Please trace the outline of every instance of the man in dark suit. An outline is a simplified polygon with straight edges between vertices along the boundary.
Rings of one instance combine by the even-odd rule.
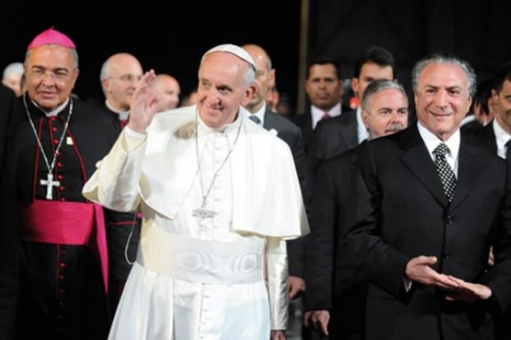
[[[362,272],[370,280],[366,313],[366,339],[425,340],[465,340],[494,339],[496,318],[511,302],[511,215],[510,174],[504,161],[467,136],[460,134],[459,125],[469,109],[476,86],[475,73],[469,64],[458,58],[444,54],[433,54],[419,61],[411,72],[418,123],[398,133],[366,143],[361,147],[356,166],[353,189],[350,194],[351,208],[347,211],[345,221],[349,229],[346,238],[340,239],[337,257],[337,269],[341,271],[346,268]],[[496,264],[488,268],[488,253],[493,245]]]
[[[12,115],[10,114],[12,103],[15,97],[14,92],[4,86],[0,86],[0,153],[1,177],[0,188],[1,202],[0,206],[2,221],[0,229],[0,339],[4,339],[9,340],[13,339],[17,300],[18,298],[18,266],[20,239],[20,231],[19,220],[16,220],[15,207],[14,178],[14,172],[12,158],[12,145],[8,142],[13,132],[10,128],[10,123]]]
[[[271,60],[267,52],[260,46],[253,44],[248,44],[242,46],[252,57],[256,66],[256,90],[251,100],[246,106],[247,110],[251,113],[251,119],[283,140],[288,144],[292,152],[304,200],[307,205],[308,197],[307,191],[306,160],[303,140],[300,129],[296,126],[288,119],[272,111],[267,107],[265,99],[272,83],[274,82],[275,71],[272,67]],[[298,297],[305,288],[305,282],[303,278],[304,250],[304,238],[288,241],[289,275],[288,283],[289,285],[289,295],[291,299]]]
[[[511,117],[509,113],[511,112],[511,104],[509,100],[511,96],[511,62],[507,62],[500,66],[496,71],[492,79],[490,91],[491,98],[485,100],[491,102],[491,110],[494,111],[495,117],[490,123],[480,128],[478,135],[482,144],[494,153],[498,154],[502,159],[507,159],[508,163],[511,162],[511,145],[509,144],[511,140]],[[511,309],[508,308],[498,328],[498,340],[505,340],[511,339],[511,329],[510,325],[511,317]]]
[[[460,127],[462,131],[467,131],[478,134],[480,129],[487,125],[492,121],[495,116],[495,110],[492,97],[492,90],[494,86],[492,77],[490,77],[481,82],[478,83],[475,95],[474,94],[472,105],[469,114],[462,122]]]
[[[342,111],[341,106],[343,94],[343,86],[340,71],[340,66],[337,60],[330,56],[323,55],[315,57],[309,61],[307,66],[305,88],[310,104],[304,113],[298,113],[292,117],[293,122],[300,127],[304,140],[306,154],[308,153],[309,145],[314,130],[319,122],[324,119],[340,116]]]
[[[366,128],[362,121],[361,108],[359,107],[355,110],[350,110],[328,120],[321,120],[317,125],[311,136],[307,153],[310,173],[314,175],[320,162],[331,158],[341,153],[354,147],[366,139],[368,135]],[[351,82],[352,89],[356,96],[360,103],[364,92],[370,82],[376,79],[386,79],[391,80],[396,78],[394,56],[387,50],[378,46],[374,46],[365,51],[364,55],[356,61],[354,68],[354,72]]]
[[[351,207],[347,194],[351,183],[353,165],[356,159],[356,147],[321,163],[315,181],[312,192],[311,218],[310,222],[312,232],[309,237],[305,267],[305,276],[307,288],[304,294],[305,308],[305,320],[320,332],[336,340],[348,340],[363,339],[364,327],[365,298],[367,290],[367,281],[360,274],[349,271],[340,272],[334,278],[335,258],[337,246],[337,235],[343,232],[341,222],[346,210]],[[372,82],[366,89],[361,103],[363,120],[369,132],[369,140],[377,138],[397,132],[408,126],[408,102],[407,95],[402,85],[392,80],[380,79]],[[333,285],[342,286],[342,290],[338,292],[333,300]]]

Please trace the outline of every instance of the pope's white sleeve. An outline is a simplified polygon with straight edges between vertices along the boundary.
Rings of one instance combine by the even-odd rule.
[[[288,320],[288,308],[289,302],[287,278],[288,280],[288,265],[286,243],[283,239],[270,237],[267,239],[266,250],[266,267],[267,283],[269,294],[270,306],[271,328],[273,330],[284,330],[287,328]]]
[[[113,210],[130,212],[136,210],[140,199],[138,191],[138,185],[141,174],[147,139],[147,135],[129,131],[128,132],[126,127],[106,157],[98,163],[96,171],[90,179],[85,184],[82,192],[85,197],[90,200]]]

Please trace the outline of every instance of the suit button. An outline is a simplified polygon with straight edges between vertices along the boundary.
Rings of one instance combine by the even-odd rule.
[[[445,251],[443,254],[443,258],[446,260],[450,258],[451,256],[451,252],[449,251]]]

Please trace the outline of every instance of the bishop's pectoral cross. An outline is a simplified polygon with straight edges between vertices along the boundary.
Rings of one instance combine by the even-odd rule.
[[[40,180],[40,184],[44,186],[47,186],[46,195],[46,199],[51,200],[53,199],[53,188],[58,186],[60,185],[60,181],[56,180],[55,182],[53,179],[53,175],[52,173],[48,173],[47,175],[47,179],[46,180],[42,179]]]

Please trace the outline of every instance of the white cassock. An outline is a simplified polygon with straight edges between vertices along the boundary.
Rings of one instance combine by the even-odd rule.
[[[152,339],[192,340],[196,339],[268,340],[272,329],[286,329],[288,308],[287,283],[287,254],[285,241],[307,234],[309,229],[292,155],[286,143],[247,119],[248,114],[242,107],[235,122],[219,130],[211,130],[197,117],[195,105],[156,114],[145,136],[125,130],[83,189],[84,196],[111,209],[122,211],[141,211],[144,216],[137,260],[133,266],[111,328],[109,339],[129,340]],[[197,213],[205,195],[207,203],[201,213],[215,213],[214,217],[201,218]]]

